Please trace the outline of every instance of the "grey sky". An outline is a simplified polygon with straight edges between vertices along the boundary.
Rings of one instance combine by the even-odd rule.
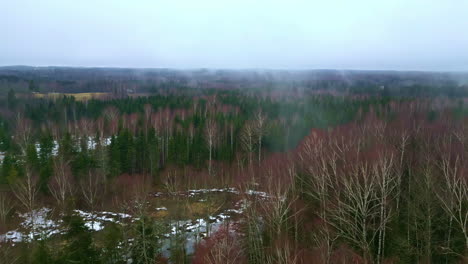
[[[427,70],[468,70],[468,0],[321,0],[282,1],[268,0],[235,0],[231,1],[215,0],[52,0],[0,0],[0,65],[29,65],[140,67],[199,68],[273,68],[300,69],[309,68]]]

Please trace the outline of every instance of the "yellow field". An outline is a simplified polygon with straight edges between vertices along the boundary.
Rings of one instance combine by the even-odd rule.
[[[64,96],[72,96],[78,101],[85,101],[94,98],[96,99],[105,97],[108,93],[97,92],[95,93],[35,93],[34,96],[38,98],[46,98],[53,99],[58,98]]]

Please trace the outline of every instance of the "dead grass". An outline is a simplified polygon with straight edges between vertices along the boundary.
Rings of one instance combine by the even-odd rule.
[[[160,211],[153,212],[151,213],[151,217],[159,219],[162,218],[167,218],[165,217],[169,216],[169,212],[166,210],[158,210]]]
[[[109,94],[110,93],[97,92],[95,93],[36,93],[33,95],[37,98],[42,98],[55,99],[59,98],[63,96],[71,96],[75,98],[75,100],[80,101],[84,101],[92,99],[98,99],[103,98]]]

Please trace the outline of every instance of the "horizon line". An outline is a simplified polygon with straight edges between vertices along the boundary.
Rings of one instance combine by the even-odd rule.
[[[379,69],[357,68],[277,68],[247,67],[244,68],[240,67],[173,67],[143,67],[121,66],[79,66],[57,65],[36,65],[12,64],[10,65],[0,65],[0,68],[10,68],[19,67],[30,68],[59,68],[82,69],[122,69],[145,70],[163,70],[186,71],[197,71],[201,70],[216,71],[268,71],[295,72],[318,71],[339,71],[372,72],[402,72],[435,73],[468,73],[468,70],[435,70],[413,69]]]

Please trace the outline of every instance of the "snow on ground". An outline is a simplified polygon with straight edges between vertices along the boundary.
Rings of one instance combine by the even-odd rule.
[[[240,191],[233,187],[229,187],[231,188],[223,188],[219,189],[215,188],[211,189],[204,189],[188,190],[187,192],[189,197],[192,197],[199,194],[214,193],[219,193],[223,192],[236,194],[240,194]],[[248,190],[244,193],[248,195],[257,196],[263,198],[270,198],[272,197],[265,192],[252,190]]]
[[[91,150],[92,150],[96,149],[97,143],[98,143],[95,137],[88,136],[87,141],[87,148]],[[103,138],[100,143],[104,146],[106,146],[110,145],[111,141],[111,138],[109,137],[105,138]]]
[[[213,216],[210,216],[206,219],[201,218],[193,220],[170,221],[169,226],[170,233],[163,234],[162,247],[162,252],[164,256],[169,257],[170,255],[171,239],[181,235],[185,237],[185,245],[186,251],[190,254],[194,252],[195,246],[202,239],[219,230],[224,223],[235,214],[241,214],[242,208],[238,209],[228,209],[223,212]],[[66,232],[61,220],[55,221],[48,218],[51,209],[47,208],[42,208],[34,211],[34,219],[26,214],[19,214],[19,217],[23,218],[19,229],[10,231],[0,236],[0,242],[8,242],[14,244],[21,242],[29,242],[33,239],[39,239],[49,237],[55,234],[60,234]],[[91,230],[96,231],[102,230],[107,222],[121,223],[121,219],[131,219],[132,217],[128,214],[108,212],[100,212],[92,213],[81,210],[74,210],[75,213],[82,217],[85,222],[85,226]],[[164,207],[160,207],[155,210],[168,210]],[[36,231],[32,232],[32,226],[34,226]]]
[[[55,140],[53,140],[52,153],[53,156],[56,156],[58,153],[59,145],[57,141]],[[39,153],[41,149],[41,148],[39,143],[37,143],[35,144],[36,152]]]
[[[88,149],[93,150],[96,148],[97,144],[96,138],[88,136],[87,141],[87,145]],[[59,145],[57,141],[53,140],[52,155],[57,157],[59,149]],[[105,147],[106,146],[110,145],[111,141],[111,140],[112,139],[109,137],[102,139],[101,145],[102,143]],[[39,143],[35,143],[36,152],[39,153],[41,149],[40,145]],[[0,152],[0,163],[4,161],[3,160],[5,156],[5,152]],[[79,151],[81,151],[80,147],[79,140],[75,141],[77,142],[76,147],[77,147]]]
[[[186,239],[186,249],[188,253],[193,252],[195,245],[203,238],[218,230],[227,221],[235,215],[242,214],[249,204],[245,199],[241,199],[231,208],[225,210],[218,214],[193,220],[186,220],[172,221],[168,223],[170,232],[163,235],[166,239],[163,242],[163,255],[170,254],[170,247],[171,241],[174,237],[182,234]],[[27,242],[36,239],[46,238],[56,234],[60,234],[65,232],[65,228],[61,220],[51,220],[50,215],[51,209],[46,207],[33,211],[33,214],[17,214],[23,220],[19,225],[18,229],[12,230],[0,236],[0,242],[8,242],[12,243]],[[73,210],[76,214],[82,217],[85,223],[86,227],[93,231],[99,231],[103,229],[106,223],[112,222],[121,224],[125,219],[134,221],[139,219],[135,218],[128,214],[102,211],[93,213],[80,210]],[[214,193],[226,193],[241,194],[236,188],[230,188],[218,189],[214,188],[212,189],[202,189],[190,190],[185,192],[171,193],[166,195],[181,195],[191,197],[201,194]],[[244,193],[266,199],[270,197],[267,193],[253,190],[248,190]],[[168,210],[166,207],[157,207],[155,211],[163,211]],[[158,197],[167,194],[158,192],[154,196]]]
[[[33,239],[41,239],[49,237],[55,234],[60,233],[59,227],[61,220],[57,222],[47,218],[50,212],[51,212],[51,208],[45,208],[34,210],[30,213],[18,214],[19,217],[24,220],[20,224],[18,229],[7,232],[6,234],[0,235],[0,242],[11,242],[16,243],[24,241],[30,241]]]
[[[107,222],[121,223],[121,220],[131,218],[131,216],[127,214],[122,213],[104,212],[99,212],[93,213],[87,212],[80,210],[74,210],[74,212],[78,214],[81,218],[82,217],[85,222],[85,226],[89,229],[95,231],[99,231],[103,229],[104,227],[104,223]]]
[[[17,214],[23,221],[19,224],[19,228],[0,235],[0,242],[9,242],[13,243],[28,242],[34,239],[39,239],[47,238],[55,234],[59,234],[64,233],[63,220],[54,220],[50,219],[51,208],[45,208],[34,210],[32,214]],[[203,237],[212,232],[213,228],[217,228],[224,220],[230,218],[232,213],[238,213],[242,212],[235,209],[230,209],[215,216],[211,216],[207,219],[202,219],[178,221],[174,221],[170,223],[171,233],[164,235],[169,238],[171,234],[191,232],[196,233],[194,237]],[[99,212],[93,213],[80,210],[73,210],[76,214],[83,218],[86,227],[93,231],[99,231],[103,229],[106,223],[114,222],[115,223],[122,223],[123,219],[133,219],[131,215],[122,213],[106,212]],[[167,207],[160,207],[155,210],[167,210]]]
[[[152,194],[154,197],[158,197],[162,196],[166,194],[171,195],[175,195],[193,197],[197,195],[203,194],[214,193],[230,193],[239,195],[241,192],[235,188],[234,187],[231,187],[227,188],[223,188],[201,189],[194,189],[186,191],[183,191],[168,193],[157,192]],[[266,199],[271,198],[271,196],[265,192],[261,191],[251,190],[246,190],[245,194],[253,196],[255,196]]]
[[[59,234],[64,233],[65,230],[62,219],[54,220],[50,218],[50,213],[52,209],[44,207],[33,211],[32,214],[28,213],[18,214],[18,217],[22,220],[17,229],[8,232],[4,234],[0,235],[0,242],[9,242],[13,243],[24,242],[28,242],[34,239],[39,239],[47,238],[55,234]],[[85,222],[85,226],[89,229],[95,231],[99,231],[103,229],[106,222],[114,222],[119,223],[123,219],[128,219],[132,216],[123,213],[105,212],[101,212],[91,213],[80,210],[75,210],[73,211],[82,217]]]
[[[272,197],[265,192],[252,190],[247,190],[245,193],[249,195],[253,195],[266,199],[270,198]]]
[[[164,257],[170,257],[171,251],[171,239],[175,239],[179,236],[183,236],[185,240],[185,251],[189,254],[195,253],[194,252],[196,244],[202,240],[202,239],[219,230],[226,221],[232,216],[225,212],[214,216],[210,216],[206,219],[200,218],[195,220],[175,221],[170,224],[170,233],[163,235],[167,238],[162,241],[162,247],[161,252]]]
[[[96,148],[97,144],[96,138],[89,136],[86,140],[87,147],[88,149],[93,150]],[[59,146],[58,142],[55,140],[53,140],[52,156],[56,156],[58,154]],[[110,145],[111,141],[111,140],[112,139],[109,137],[102,139],[101,144],[105,145],[106,146]],[[39,153],[41,149],[41,148],[39,143],[35,143],[36,152]],[[76,141],[76,147],[77,147],[80,152],[81,150],[80,141],[78,138]],[[2,152],[0,152],[0,161],[2,161]],[[4,152],[3,155],[4,157]]]
[[[23,234],[20,232],[16,230],[13,230],[6,233],[7,234],[0,235],[0,242],[10,242],[15,243],[22,242],[23,238]]]

